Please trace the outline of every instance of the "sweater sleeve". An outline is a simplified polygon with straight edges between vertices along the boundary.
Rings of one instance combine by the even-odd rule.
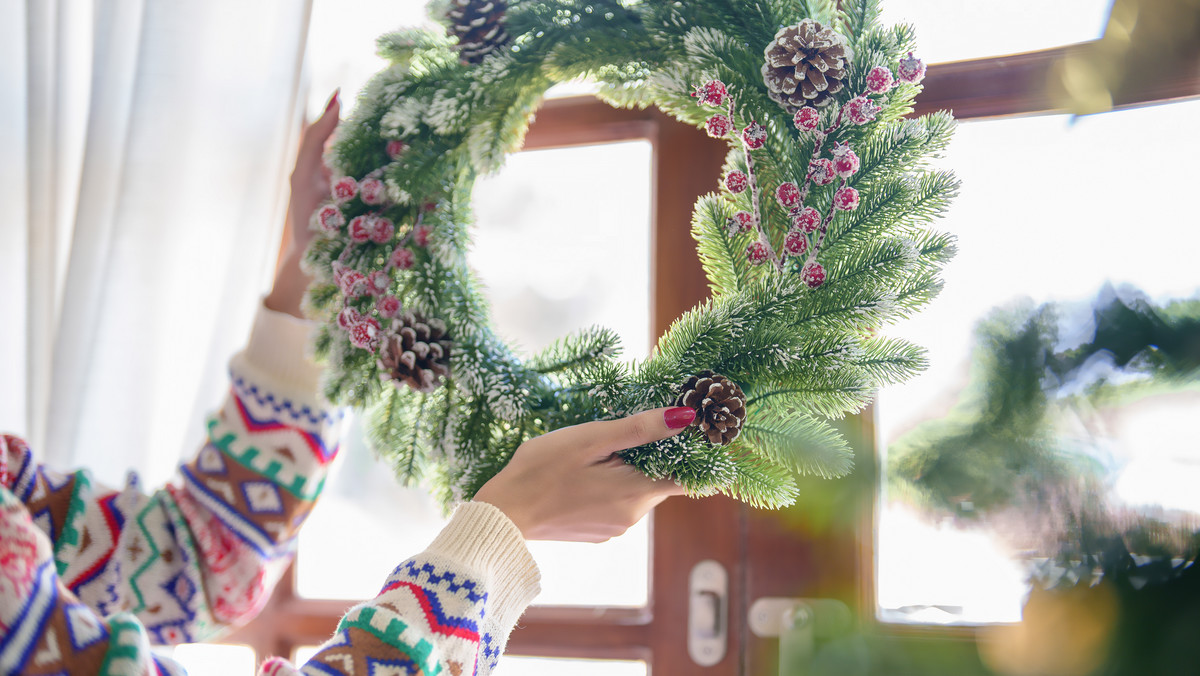
[[[230,361],[231,388],[221,409],[208,420],[208,439],[199,452],[180,466],[178,476],[166,486],[149,494],[140,491],[133,473],[122,491],[95,484],[87,472],[61,473],[39,464],[30,449],[18,439],[7,437],[0,457],[8,462],[3,482],[50,541],[52,569],[61,587],[102,618],[123,617],[126,623],[136,620],[151,643],[168,644],[203,640],[255,616],[293,555],[296,535],[322,489],[328,467],[336,452],[339,415],[318,394],[319,367],[306,356],[310,323],[261,308],[246,348]]]
[[[336,632],[301,669],[306,674],[365,674],[386,666],[386,673],[488,675],[495,667],[515,623],[539,590],[539,573],[518,529],[500,510],[488,504],[472,502],[460,506],[446,527],[424,553],[404,561],[388,578],[376,599],[352,608],[342,619]],[[275,659],[262,664],[261,676],[287,676],[297,673],[286,661]]]

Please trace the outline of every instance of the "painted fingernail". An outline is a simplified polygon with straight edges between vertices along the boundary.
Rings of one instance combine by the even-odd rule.
[[[340,94],[340,88],[334,90],[335,91],[330,98],[325,109],[325,112],[329,112],[338,102],[339,92]]]
[[[665,423],[671,429],[680,429],[686,427],[692,423],[696,417],[696,413],[694,409],[687,407],[675,407],[667,410],[664,414]]]

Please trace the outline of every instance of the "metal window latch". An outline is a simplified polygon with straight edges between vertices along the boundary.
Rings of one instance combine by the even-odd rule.
[[[771,597],[762,597],[753,603],[749,611],[748,624],[755,636],[780,638],[780,674],[796,675],[805,673],[807,665],[811,659],[818,639],[836,636],[848,630],[853,620],[849,607],[840,601],[829,599],[810,599]]]
[[[712,666],[717,664],[726,656],[728,635],[728,576],[724,567],[715,560],[705,560],[696,564],[691,571],[689,582],[688,653],[693,661],[699,666]]]

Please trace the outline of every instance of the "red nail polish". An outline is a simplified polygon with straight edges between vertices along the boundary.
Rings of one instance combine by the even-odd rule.
[[[664,414],[664,418],[665,422],[670,429],[680,429],[688,426],[696,419],[696,411],[688,407],[675,407],[667,410]]]
[[[335,91],[330,98],[325,109],[325,112],[329,112],[338,102],[339,92],[340,94],[340,87],[339,89],[335,89]]]

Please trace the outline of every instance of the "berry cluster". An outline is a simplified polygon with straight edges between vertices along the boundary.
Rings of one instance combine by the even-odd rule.
[[[925,64],[910,54],[899,62],[896,73],[884,66],[873,67],[865,78],[865,90],[827,113],[828,126],[822,127],[822,109],[807,104],[794,113],[793,122],[797,130],[812,137],[814,146],[803,182],[785,181],[775,188],[777,203],[789,214],[791,222],[780,253],[775,252],[763,226],[752,151],[762,148],[767,143],[767,129],[753,120],[740,133],[747,171],[733,170],[725,178],[725,186],[733,195],[750,191],[751,212],[739,211],[729,220],[728,229],[731,235],[757,230],[758,236],[746,249],[747,260],[754,266],[771,261],[782,273],[788,258],[804,260],[799,266],[801,279],[813,289],[825,283],[826,272],[817,259],[830,223],[837,213],[857,210],[861,195],[851,184],[851,179],[860,169],[860,159],[848,143],[835,143],[824,157],[826,139],[843,125],[865,125],[874,121],[882,108],[880,100],[900,82],[917,83],[925,76]],[[693,95],[701,104],[724,109],[707,120],[706,129],[710,136],[727,138],[736,127],[732,102],[726,84],[715,80],[700,86]],[[814,187],[834,186],[828,212],[823,215],[815,208],[804,204]]]

